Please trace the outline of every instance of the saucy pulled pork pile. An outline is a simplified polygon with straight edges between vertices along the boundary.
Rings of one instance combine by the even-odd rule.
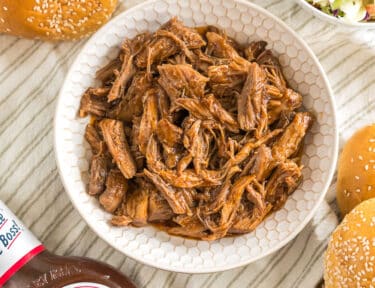
[[[246,46],[241,46],[219,29],[211,26],[195,28],[186,27],[174,17],[153,34],[145,33],[123,43],[118,57],[98,72],[97,77],[102,83],[101,87],[88,89],[82,97],[79,115],[83,117],[90,113],[92,118],[86,129],[85,136],[93,152],[88,193],[97,196],[104,209],[114,214],[111,223],[118,226],[154,224],[171,234],[206,240],[212,240],[231,235],[251,232],[273,210],[279,209],[301,181],[301,167],[299,163],[303,139],[312,122],[312,115],[307,112],[295,112],[302,104],[302,96],[288,87],[277,59],[266,47],[267,43],[263,41],[253,42]]]

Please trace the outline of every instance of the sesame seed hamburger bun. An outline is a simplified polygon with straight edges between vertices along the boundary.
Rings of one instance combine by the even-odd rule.
[[[117,0],[0,0],[0,33],[4,33],[29,38],[34,38],[48,40],[72,40],[82,38],[87,36],[94,32],[108,20],[116,7]]]
[[[325,288],[353,287],[370,288],[375,287],[375,199],[371,199],[361,203],[350,212],[336,229],[333,233],[329,242],[324,261],[325,268],[324,272]]]
[[[355,133],[346,143],[339,160],[337,186],[337,201],[340,209],[343,215],[349,212],[357,205],[367,199],[375,197],[375,125],[371,125],[362,128]]]

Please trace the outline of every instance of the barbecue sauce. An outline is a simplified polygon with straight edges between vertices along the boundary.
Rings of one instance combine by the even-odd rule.
[[[0,201],[0,287],[9,288],[99,288],[136,288],[129,279],[109,265],[84,257],[66,257],[53,254],[47,251],[44,247],[34,236],[30,231],[26,229],[16,216]]]

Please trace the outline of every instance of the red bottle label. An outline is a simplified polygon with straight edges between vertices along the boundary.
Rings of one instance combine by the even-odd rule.
[[[30,260],[35,256],[44,250],[44,246],[40,243],[30,231],[24,227],[22,223],[6,206],[1,200],[0,203],[0,287],[13,275]]]

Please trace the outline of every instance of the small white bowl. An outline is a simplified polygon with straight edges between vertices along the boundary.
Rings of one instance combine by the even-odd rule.
[[[93,230],[109,244],[128,256],[150,266],[172,271],[190,273],[204,273],[222,271],[250,263],[280,249],[298,234],[310,220],[323,199],[330,184],[336,164],[338,148],[338,137],[334,99],[326,76],[314,54],[300,37],[272,14],[249,2],[241,0],[157,0],[147,2],[126,11],[112,20],[95,34],[86,44],[72,66],[59,95],[55,119],[55,152],[60,174],[66,190],[75,207]],[[291,195],[282,209],[270,215],[251,233],[210,242],[191,240],[169,235],[151,226],[142,228],[127,227],[123,228],[114,227],[109,224],[110,215],[99,206],[96,198],[88,195],[86,191],[88,179],[90,149],[83,136],[87,120],[76,117],[81,97],[87,87],[95,84],[95,72],[117,55],[121,43],[125,37],[132,37],[147,30],[154,31],[173,16],[177,16],[188,26],[215,25],[225,29],[229,35],[242,43],[263,39],[279,58],[285,75],[290,85],[304,96],[304,107],[315,114],[316,120],[305,141],[305,150],[302,159],[304,180],[296,191]]]
[[[305,0],[295,0],[304,10],[308,12],[325,21],[327,21],[333,24],[340,25],[353,28],[371,29],[375,29],[375,22],[348,22],[341,19],[325,13],[318,9],[313,6]]]

